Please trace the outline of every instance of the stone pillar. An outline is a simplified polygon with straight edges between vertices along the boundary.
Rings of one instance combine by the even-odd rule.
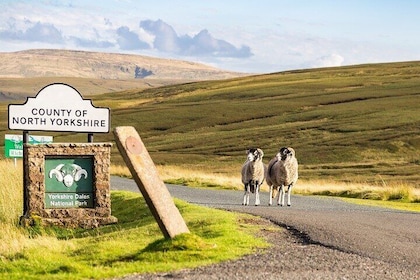
[[[110,178],[110,156],[112,143],[80,143],[76,144],[66,143],[51,143],[49,144],[24,144],[25,192],[26,202],[26,211],[21,218],[21,224],[26,225],[31,225],[39,218],[44,225],[55,225],[74,228],[78,227],[87,228],[92,228],[117,222],[117,218],[111,215]]]

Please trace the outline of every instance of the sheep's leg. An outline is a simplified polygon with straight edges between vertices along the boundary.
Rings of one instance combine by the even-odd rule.
[[[270,207],[272,204],[272,200],[273,196],[272,198],[273,190],[273,185],[270,185],[269,188],[269,203]]]
[[[282,186],[278,186],[277,189],[277,195],[276,193],[277,201],[277,205],[280,205],[281,196]]]
[[[288,187],[287,194],[288,192],[287,201],[287,206],[291,206],[291,192],[293,185],[294,184],[290,184]]]
[[[244,192],[243,201],[242,205],[246,205],[246,198],[247,190],[247,186],[245,183],[244,188]]]
[[[280,188],[278,201],[281,203],[277,203],[281,206],[285,205],[284,204],[285,193],[284,190],[284,185],[281,185]]]
[[[243,199],[243,205],[248,205],[249,203],[249,198],[250,188],[249,183],[247,184],[245,184],[245,191]]]
[[[255,206],[261,205],[260,204],[260,200],[259,195],[260,185],[258,181],[255,184]]]
[[[273,188],[273,192],[272,197],[275,198],[276,197],[279,190],[278,187],[274,187],[276,188]]]

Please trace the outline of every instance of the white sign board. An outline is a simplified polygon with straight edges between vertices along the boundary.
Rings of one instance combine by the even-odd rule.
[[[108,133],[110,128],[110,112],[109,108],[98,108],[93,106],[90,100],[84,100],[78,91],[69,85],[56,83],[46,86],[38,93],[36,97],[29,97],[24,105],[9,105],[8,116],[8,121],[9,129],[14,130],[41,131],[59,131],[74,132],[97,133]]]

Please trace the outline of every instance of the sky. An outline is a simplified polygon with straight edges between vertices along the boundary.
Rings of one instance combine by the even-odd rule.
[[[199,62],[225,70],[253,73],[270,73],[290,70],[373,63],[420,60],[420,1],[414,0],[206,0],[99,0],[0,0],[0,52],[11,52],[30,49],[48,48],[134,54]]]

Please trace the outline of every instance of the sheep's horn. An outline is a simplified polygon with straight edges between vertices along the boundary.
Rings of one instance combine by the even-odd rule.
[[[81,169],[77,170],[77,171],[74,177],[75,182],[76,181],[79,181],[81,178],[83,174],[85,178],[86,179],[88,175],[86,170],[84,169]]]
[[[64,165],[65,164],[61,164],[59,165],[55,168],[51,170],[50,170],[49,174],[49,178],[52,178],[54,174],[56,178],[59,182],[60,182],[64,181],[62,180],[64,179],[62,174],[60,170]]]

